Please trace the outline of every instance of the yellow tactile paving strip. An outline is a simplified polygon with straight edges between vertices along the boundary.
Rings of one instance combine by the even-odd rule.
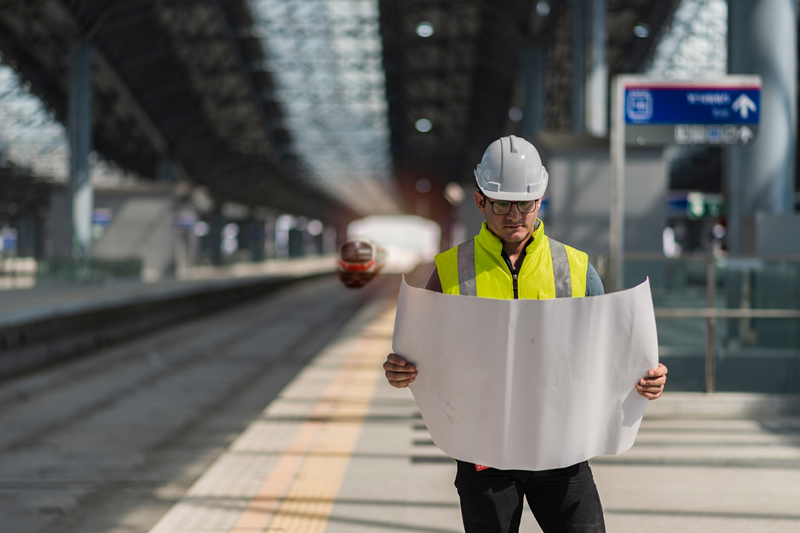
[[[396,310],[388,301],[369,305],[327,349],[313,360],[267,409],[263,418],[255,421],[230,447],[151,532],[160,533],[196,530],[238,533],[269,532],[320,533],[324,531],[375,391],[376,384],[383,374],[381,365],[391,346],[391,328]]]

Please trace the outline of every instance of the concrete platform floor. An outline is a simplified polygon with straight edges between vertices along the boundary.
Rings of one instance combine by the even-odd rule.
[[[409,391],[392,389],[384,380],[379,368],[391,345],[394,308],[387,301],[371,304],[318,356],[213,465],[150,533],[173,533],[193,531],[238,532],[266,531],[345,533],[403,532],[456,533],[462,530],[457,496],[453,483],[455,464],[434,446]],[[800,532],[800,418],[739,419],[731,416],[694,418],[663,408],[646,417],[634,448],[622,456],[597,458],[591,462],[605,508],[607,531],[692,532]],[[529,533],[541,531],[526,509],[521,530]],[[700,395],[687,396],[695,402],[708,401]]]
[[[453,533],[463,532],[454,481],[455,463],[434,447],[409,391],[392,389],[385,381],[380,366],[390,348],[397,279],[385,278],[363,292],[346,291],[334,280],[315,279],[270,297],[101,351],[89,358],[0,386],[0,530],[4,533],[155,533],[180,532]],[[732,405],[752,405],[759,398],[669,394],[650,406],[633,449],[618,457],[597,457],[592,463],[610,532],[800,532],[800,417],[753,416],[753,408],[737,411]],[[528,510],[523,515],[523,533],[540,531]]]

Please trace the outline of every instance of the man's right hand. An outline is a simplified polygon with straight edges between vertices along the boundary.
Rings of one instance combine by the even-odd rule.
[[[390,353],[386,361],[383,366],[386,377],[390,385],[397,388],[402,388],[406,387],[416,379],[416,368],[413,364],[409,364],[406,360],[394,353]]]

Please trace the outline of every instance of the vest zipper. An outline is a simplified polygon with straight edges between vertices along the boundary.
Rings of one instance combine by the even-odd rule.
[[[519,299],[518,292],[518,274],[521,269],[521,264],[519,270],[514,268],[509,256],[507,255],[505,251],[501,251],[501,256],[504,260],[512,276],[513,295],[514,299]],[[526,252],[527,251],[523,250],[522,255],[523,264],[526,257]],[[533,241],[531,237],[531,239],[528,244]]]

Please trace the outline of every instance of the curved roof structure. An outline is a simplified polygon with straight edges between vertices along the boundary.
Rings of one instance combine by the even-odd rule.
[[[154,177],[159,163],[173,161],[180,175],[206,188],[219,200],[268,207],[330,221],[351,219],[364,214],[403,211],[431,215],[416,205],[414,184],[424,177],[438,193],[448,181],[469,181],[471,167],[491,140],[519,129],[507,115],[519,83],[521,49],[532,44],[547,45],[550,59],[547,74],[547,129],[567,130],[571,108],[571,8],[584,0],[157,0],[4,0],[0,12],[0,52],[63,123],[66,117],[68,51],[75,42],[90,42],[94,51],[94,148],[105,158],[144,177]],[[642,71],[679,1],[607,0],[608,58],[610,73]],[[647,36],[634,34],[635,25],[647,27]]]
[[[265,205],[320,218],[353,217],[357,215],[350,207],[311,184],[291,150],[291,135],[283,124],[283,110],[273,97],[274,81],[269,72],[257,67],[265,60],[262,42],[251,34],[253,19],[249,3],[244,0],[146,1],[107,2],[94,0],[28,0],[4,3],[0,16],[0,47],[5,62],[13,66],[64,123],[66,116],[68,51],[74,42],[87,41],[94,47],[93,91],[94,95],[93,121],[95,149],[107,158],[146,177],[154,177],[159,161],[172,160],[180,167],[180,172],[197,184],[204,185],[218,198],[250,205]]]

